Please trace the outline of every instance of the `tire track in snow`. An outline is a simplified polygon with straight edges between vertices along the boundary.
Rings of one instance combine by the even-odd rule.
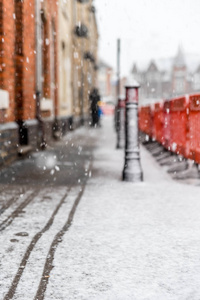
[[[48,284],[49,279],[49,275],[53,267],[53,263],[56,250],[65,233],[67,232],[71,225],[77,208],[80,201],[84,192],[85,188],[86,185],[83,185],[80,192],[79,193],[75,200],[72,208],[69,214],[68,218],[66,222],[62,228],[56,235],[54,238],[49,250],[46,260],[43,272],[38,289],[36,294],[34,298],[34,300],[43,300],[45,296],[45,292]],[[6,298],[3,300],[7,300],[12,298]]]
[[[76,210],[80,202],[86,187],[87,182],[88,180],[81,186],[81,190],[77,196],[75,200],[66,222],[62,228],[55,236],[49,250],[44,267],[43,272],[37,292],[34,298],[34,300],[44,300],[45,294],[49,280],[50,273],[53,268],[53,263],[56,250],[65,233],[68,231],[72,224]],[[93,164],[93,156],[92,159],[89,164],[88,168],[88,172],[91,172]],[[5,299],[3,300],[9,300],[10,298]]]
[[[13,196],[8,200],[7,200],[5,204],[4,203],[0,209],[0,215],[2,215],[7,209],[11,207],[14,202],[15,204],[20,196],[21,195],[28,191],[29,190],[25,190],[24,187],[22,190],[18,191],[17,196],[15,191],[15,195]],[[9,188],[6,189],[9,190]]]
[[[43,234],[50,228],[53,223],[55,217],[65,200],[69,193],[71,189],[71,186],[70,186],[67,191],[61,199],[55,210],[53,212],[50,218],[44,227],[37,233],[35,235],[31,241],[21,261],[20,265],[16,274],[8,291],[4,298],[4,300],[8,300],[12,299],[15,293],[19,282],[21,278],[29,258],[35,246]]]
[[[10,225],[13,221],[22,211],[35,197],[39,192],[40,190],[36,189],[38,190],[35,189],[19,206],[2,222],[0,224],[0,231],[2,231]]]

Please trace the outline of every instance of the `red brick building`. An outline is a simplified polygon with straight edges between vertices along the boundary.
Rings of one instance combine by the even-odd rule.
[[[15,158],[17,155],[18,131],[18,126],[14,121],[16,120],[15,116],[15,112],[17,108],[15,101],[15,9],[13,1],[4,0],[0,0],[0,103],[0,142],[1,146],[0,153],[0,165]]]
[[[0,0],[0,141],[1,145],[0,156],[0,165],[15,158],[18,152],[33,148],[39,147],[42,142],[46,143],[52,136],[52,129],[57,113],[56,105],[57,101],[57,92],[58,86],[57,79],[58,75],[57,50],[57,1],[51,0],[31,0],[27,1],[19,0]]]
[[[81,118],[82,114],[89,110],[88,97],[91,87],[95,85],[96,79],[97,44],[98,36],[95,13],[92,1],[68,0],[68,6],[64,0],[0,0],[0,167],[5,164],[16,159],[18,154],[23,154],[35,149],[44,148],[54,137],[58,137],[67,130],[72,127],[75,117]],[[59,69],[58,62],[59,57],[65,74],[62,78],[62,85],[66,88],[66,76],[68,76],[68,89],[71,89],[63,101],[59,101]],[[73,28],[78,28],[82,21],[86,23],[89,30],[83,41]],[[70,116],[63,112],[63,103],[67,108],[71,102]],[[67,30],[71,37],[65,41],[61,35],[61,31],[66,35]],[[59,22],[59,11],[65,20],[71,20],[67,22]],[[68,46],[68,53],[64,59],[59,53],[65,51]],[[92,51],[90,57],[84,55]],[[71,25],[70,30],[66,24]],[[74,59],[78,56],[78,62]],[[82,82],[82,88],[78,85]],[[65,26],[61,30],[60,26]]]

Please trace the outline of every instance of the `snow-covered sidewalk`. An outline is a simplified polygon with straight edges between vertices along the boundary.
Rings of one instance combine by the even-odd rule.
[[[76,185],[68,186],[63,185],[34,187],[23,192],[19,189],[16,202],[1,215],[0,256],[0,298],[6,300],[14,299],[19,300],[129,300],[200,300],[200,187],[181,184],[173,180],[155,161],[148,151],[141,147],[141,159],[144,175],[144,182],[138,183],[130,183],[122,182],[121,178],[124,162],[124,150],[116,150],[116,137],[112,118],[105,118],[102,127],[93,130],[81,129],[74,133],[78,141],[76,145],[78,152],[81,144],[82,154],[86,156],[86,163],[91,155],[84,149],[84,139],[87,133],[87,145],[91,137],[94,147],[92,171],[89,171],[89,160],[85,167],[85,173],[89,178],[85,186],[79,179]],[[19,203],[20,210],[15,209]]]
[[[95,156],[92,177],[88,184],[75,216],[73,224],[57,251],[55,257],[54,268],[51,273],[45,299],[62,299],[121,300],[134,299],[138,300],[185,299],[200,300],[200,208],[199,187],[180,184],[174,181],[157,165],[155,161],[145,149],[141,148],[141,155],[144,174],[144,182],[136,184],[122,182],[121,177],[124,160],[124,155],[123,151],[115,149],[115,138],[112,121],[107,119],[98,133],[99,137],[98,146],[94,154]]]

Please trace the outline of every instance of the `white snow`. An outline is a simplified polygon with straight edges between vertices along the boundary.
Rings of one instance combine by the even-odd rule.
[[[90,131],[81,129],[78,133],[94,136],[98,135],[98,144],[94,152],[94,162],[92,171],[82,199],[77,209],[72,225],[66,233],[55,252],[54,267],[49,275],[49,282],[45,295],[45,300],[133,300],[200,300],[200,215],[199,186],[181,184],[173,180],[155,161],[146,149],[141,148],[141,158],[144,175],[144,182],[135,184],[121,181],[124,159],[124,150],[115,150],[116,144],[116,138],[113,121],[109,118],[104,118],[102,127]],[[35,202],[29,204],[26,208],[26,214],[14,220],[12,224],[1,234],[0,239],[1,246],[0,251],[0,298],[2,299],[7,291],[19,265],[21,259],[32,237],[43,227],[67,189],[63,187],[49,190],[46,188],[39,193]],[[77,187],[72,190],[56,216],[53,224],[36,245],[28,261],[14,297],[15,300],[27,300],[34,299],[43,270],[45,260],[50,246],[56,233],[60,230],[67,219],[74,200],[79,191]],[[28,237],[16,237],[15,234],[21,231],[30,233]],[[23,241],[23,243],[10,243],[11,236]]]
[[[18,128],[18,124],[15,122],[7,122],[9,123],[0,124],[0,131],[4,131],[8,130],[17,129]]]
[[[200,234],[199,230],[200,222],[199,215],[200,205],[198,197],[199,187],[183,185],[174,181],[156,164],[154,160],[146,150],[142,149],[142,162],[145,181],[137,184],[120,182],[123,166],[123,151],[115,150],[115,141],[110,123],[110,128],[102,128],[99,132],[99,146],[95,152],[95,162],[93,168],[93,175],[88,185],[75,217],[73,224],[57,251],[45,299],[51,300],[60,299],[124,299],[153,299],[200,299],[199,285],[200,281],[200,256],[199,252],[200,242]]]

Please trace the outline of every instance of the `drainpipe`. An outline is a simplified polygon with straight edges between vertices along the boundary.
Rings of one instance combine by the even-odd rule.
[[[78,98],[77,87],[78,76],[77,75],[77,68],[76,70],[77,64],[76,66],[75,60],[76,58],[74,56],[75,50],[75,48],[77,52],[76,45],[76,37],[77,36],[73,35],[73,44],[74,48],[73,49],[73,117],[76,117],[76,111]],[[77,21],[77,5],[76,0],[74,0],[73,3],[73,23],[72,28],[75,28]]]
[[[81,54],[81,88],[80,92],[81,104],[81,126],[85,125],[84,124],[84,82],[85,84],[84,78],[85,80],[84,71],[84,37],[81,37],[81,50],[80,48]],[[81,6],[81,17],[80,24],[83,24],[84,20],[83,19],[83,3]]]
[[[44,130],[43,123],[41,117],[41,113],[40,106],[42,95],[42,38],[41,25],[42,27],[41,20],[41,7],[40,0],[36,0],[35,3],[35,8],[36,34],[35,38],[36,44],[36,119],[38,120],[39,124],[38,136],[39,144],[39,148],[41,147],[43,150],[45,147]]]
[[[84,42],[82,37],[81,44],[81,124],[83,127],[84,123],[84,69],[83,71],[84,65]]]

